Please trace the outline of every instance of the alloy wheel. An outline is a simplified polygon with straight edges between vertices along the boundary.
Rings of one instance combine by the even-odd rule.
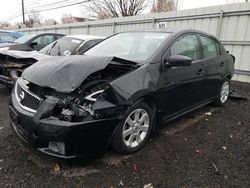
[[[146,110],[142,109],[137,109],[130,113],[130,114],[125,121],[123,126],[122,137],[123,135],[123,140],[126,146],[132,148],[137,147],[146,137],[149,131],[150,120],[149,115]]]
[[[227,100],[229,95],[230,89],[230,85],[228,81],[224,82],[222,86],[221,91],[220,99],[222,103],[225,103]]]

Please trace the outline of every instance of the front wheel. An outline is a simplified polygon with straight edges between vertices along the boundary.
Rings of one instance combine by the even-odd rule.
[[[224,105],[227,101],[229,96],[230,90],[230,83],[229,79],[225,79],[222,83],[220,90],[219,95],[216,99],[214,103],[215,105],[220,107],[223,106],[224,106]]]
[[[132,106],[124,116],[122,122],[120,123],[118,128],[113,138],[112,143],[113,149],[114,149],[118,152],[124,154],[129,154],[133,153],[137,151],[142,147],[149,137],[152,129],[153,121],[153,113],[151,108],[144,102],[140,102]]]

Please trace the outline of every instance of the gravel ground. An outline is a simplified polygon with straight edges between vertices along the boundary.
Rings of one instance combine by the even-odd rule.
[[[92,161],[85,164],[70,164],[60,163],[42,158],[33,153],[24,146],[14,134],[9,126],[8,113],[8,103],[9,91],[0,87],[0,187],[113,187],[223,187],[250,187],[250,100],[231,100],[222,108],[215,108],[209,105],[187,115],[166,125],[158,132],[154,134],[144,148],[140,151],[132,155],[126,156],[121,156],[112,151],[108,151],[103,159]],[[237,90],[243,95],[250,97],[250,84],[234,82],[232,87]]]

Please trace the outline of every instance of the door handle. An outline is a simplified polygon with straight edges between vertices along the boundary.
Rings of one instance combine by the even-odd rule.
[[[221,62],[220,65],[220,67],[223,67],[224,66],[224,62]]]
[[[203,74],[203,69],[199,69],[197,73],[196,74],[200,76],[201,75]]]

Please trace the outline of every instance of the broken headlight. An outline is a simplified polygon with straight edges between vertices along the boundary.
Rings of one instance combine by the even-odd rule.
[[[92,119],[95,115],[93,108],[94,103],[98,100],[97,99],[104,90],[98,90],[100,91],[96,91],[82,98],[74,98],[68,97],[58,102],[58,106],[61,110],[59,117],[60,120],[75,122],[84,120],[88,120]]]
[[[97,100],[104,91],[104,90],[108,88],[109,86],[106,81],[100,80],[96,80],[86,84],[72,95],[65,98],[59,101],[57,107],[57,117],[61,120],[73,122],[77,122],[85,120],[90,120],[94,118],[95,118],[95,112],[93,108],[94,105]]]

